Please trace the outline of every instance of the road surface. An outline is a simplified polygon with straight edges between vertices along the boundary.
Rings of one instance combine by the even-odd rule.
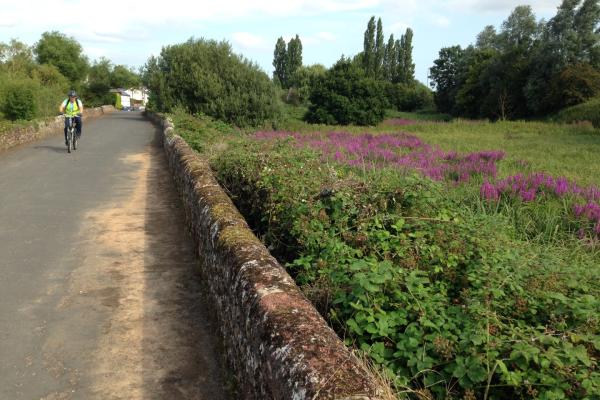
[[[58,136],[0,153],[0,399],[38,399],[51,400],[86,399],[226,399],[226,378],[216,329],[208,319],[192,243],[185,232],[182,208],[167,168],[157,129],[138,113],[117,112],[85,123],[79,150],[68,155],[62,137]]]

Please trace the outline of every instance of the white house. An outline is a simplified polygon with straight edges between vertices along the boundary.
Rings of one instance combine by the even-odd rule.
[[[122,91],[121,93],[120,91],[121,101],[121,106],[125,109],[129,109],[131,106],[131,96],[124,91]]]
[[[149,92],[147,88],[141,87],[142,88],[118,89],[111,89],[110,92],[114,93],[118,93],[121,97],[121,103],[122,107],[126,108],[135,107],[146,107],[148,100],[148,96]]]
[[[128,89],[123,91],[122,94],[129,96],[132,104],[137,104],[141,105],[145,107],[148,101],[148,89],[143,87],[141,88],[134,88]]]

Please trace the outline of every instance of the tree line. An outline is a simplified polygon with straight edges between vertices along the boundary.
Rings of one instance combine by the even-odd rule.
[[[486,26],[478,35],[474,44],[463,48],[456,46],[442,48],[430,71],[430,76],[435,92],[435,104],[440,111],[471,118],[487,118],[496,119],[540,117],[554,113],[561,109],[581,103],[600,94],[600,3],[596,0],[563,0],[554,17],[547,21],[537,20],[530,6],[517,6],[502,24],[498,32],[493,26]]]
[[[399,40],[395,40],[393,34],[390,34],[387,44],[385,42],[381,17],[375,22],[375,17],[371,17],[369,21],[364,35],[363,48],[363,52],[359,54],[357,60],[362,66],[367,76],[379,79],[383,79],[392,83],[397,83],[412,84],[414,80],[415,65],[412,58],[413,45],[412,47],[413,31],[409,27]]]
[[[40,38],[32,47],[14,38],[6,43],[0,42],[0,119],[16,120],[21,119],[28,120],[38,117],[45,117],[56,115],[59,102],[65,98],[69,89],[76,89],[87,106],[93,106],[113,103],[115,98],[108,92],[112,88],[129,88],[140,84],[139,75],[124,65],[113,65],[106,57],[91,63],[84,54],[82,46],[75,39],[57,31],[43,33]]]
[[[387,107],[405,111],[412,111],[432,104],[432,95],[430,90],[414,78],[415,66],[412,55],[413,49],[413,31],[409,28],[397,40],[391,33],[386,42],[381,18],[376,20],[373,15],[368,22],[363,38],[363,51],[351,58],[342,56],[329,70],[319,64],[308,66],[302,66],[302,45],[298,35],[286,44],[281,36],[275,46],[273,64],[274,68],[273,79],[286,90],[284,100],[295,104],[303,103],[309,107],[305,118],[308,122],[317,123],[374,125],[383,119]]]
[[[436,106],[439,111],[467,117],[516,118],[544,115],[596,96],[600,89],[598,31],[599,6],[597,0],[564,0],[555,17],[548,21],[538,21],[529,6],[518,6],[498,30],[487,26],[479,35],[475,44],[463,49],[459,46],[443,48],[430,71],[433,91],[414,78],[413,44],[414,32],[408,27],[398,40],[392,33],[386,39],[381,18],[370,17],[364,32],[362,51],[351,58],[343,56],[329,69],[320,64],[303,65],[303,47],[300,37],[296,35],[287,41],[280,37],[276,41],[273,56],[273,75],[271,79],[254,63],[233,52],[229,43],[193,38],[184,43],[164,47],[158,57],[151,57],[144,68],[143,81],[151,91],[151,106],[160,111],[169,111],[178,107],[193,113],[200,112],[240,126],[267,124],[281,116],[280,100],[307,108],[305,120],[316,123],[373,125],[381,121],[387,109],[410,111]]]

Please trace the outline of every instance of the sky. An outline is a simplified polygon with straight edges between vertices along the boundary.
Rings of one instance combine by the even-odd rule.
[[[397,39],[409,27],[414,31],[413,46],[413,58],[416,65],[415,78],[426,84],[428,72],[442,47],[457,45],[465,46],[474,42],[477,34],[487,25],[499,27],[517,5],[529,4],[538,18],[550,19],[562,0],[283,0],[219,0],[215,1],[115,0],[90,1],[76,0],[0,0],[0,43],[15,38],[32,46],[45,31],[59,31],[75,38],[91,61],[105,56],[115,64],[122,64],[135,68],[143,66],[151,55],[158,56],[163,46],[185,42],[191,37],[229,41],[236,52],[257,63],[268,75],[272,75],[273,50],[278,37],[282,37],[287,41],[298,33],[302,41],[304,65],[319,63],[329,67],[343,55],[353,56],[362,50],[364,32],[370,16],[381,17],[386,40],[392,32]]]

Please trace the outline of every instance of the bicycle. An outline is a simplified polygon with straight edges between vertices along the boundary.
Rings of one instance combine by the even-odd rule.
[[[71,150],[77,150],[77,142],[78,140],[76,132],[76,125],[74,122],[74,117],[65,115],[65,119],[67,120],[67,127],[66,144],[68,153],[71,153]]]

